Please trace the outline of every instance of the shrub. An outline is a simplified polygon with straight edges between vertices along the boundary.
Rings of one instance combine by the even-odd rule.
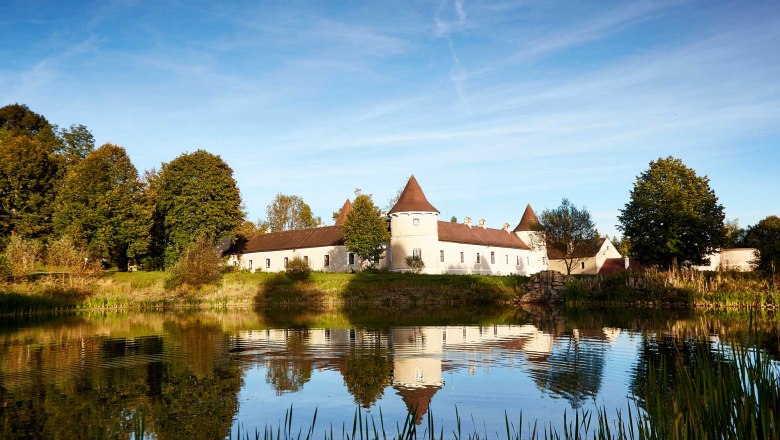
[[[85,248],[77,243],[69,236],[63,235],[64,236],[50,242],[47,247],[46,263],[48,267],[49,272],[56,272],[61,274],[63,281],[66,274],[71,277],[74,275],[79,276],[87,276],[92,275],[96,272],[97,268],[88,264],[88,253]]]
[[[311,269],[307,261],[300,257],[294,257],[288,262],[285,273],[288,278],[299,281],[307,279],[311,273]]]
[[[416,256],[412,256],[406,257],[405,261],[408,267],[411,268],[414,273],[419,273],[423,270],[425,266],[424,262],[420,256],[414,255]]]
[[[42,250],[40,241],[24,239],[16,235],[12,235],[4,251],[4,255],[8,270],[11,276],[15,280],[21,280],[26,278],[33,274],[39,267]]]
[[[172,277],[167,284],[168,286],[184,284],[199,287],[205,284],[211,284],[220,281],[222,274],[221,252],[217,249],[212,240],[202,235],[186,249],[172,270]]]

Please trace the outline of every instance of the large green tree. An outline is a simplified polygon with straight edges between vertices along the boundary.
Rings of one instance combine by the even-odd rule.
[[[13,232],[28,238],[46,237],[51,232],[51,216],[55,197],[61,181],[60,176],[61,164],[50,147],[38,139],[22,135],[13,136],[8,133],[0,133],[0,235],[6,237]]]
[[[316,227],[322,220],[318,217],[315,218],[310,207],[300,196],[294,195],[287,195],[279,193],[267,207],[267,219],[260,225],[273,232],[310,228]]]
[[[347,214],[343,227],[343,233],[348,251],[356,254],[373,267],[379,260],[391,238],[387,223],[382,217],[379,207],[375,206],[370,195],[360,194],[355,198],[352,209]]]
[[[81,124],[77,125],[73,124],[68,129],[59,130],[60,146],[57,152],[64,159],[66,166],[71,166],[85,158],[94,150],[95,144],[93,135],[87,127]]]
[[[780,272],[780,217],[772,215],[765,218],[755,225],[748,228],[744,240],[745,245],[756,248],[759,252],[758,259],[758,269],[770,274],[776,274]]]
[[[54,218],[55,232],[80,238],[85,241],[91,255],[96,258],[107,260],[114,264],[121,270],[126,270],[129,259],[135,259],[147,253],[150,239],[151,213],[144,201],[143,187],[138,177],[138,173],[129,158],[124,148],[110,144],[106,144],[91,153],[78,163],[68,172],[58,198]]]
[[[176,262],[182,253],[197,237],[204,236],[217,238],[224,233],[233,231],[241,225],[244,217],[241,207],[241,197],[231,168],[218,156],[202,150],[198,150],[192,153],[184,153],[169,163],[163,164],[159,173],[150,173],[146,176],[149,193],[153,200],[155,206],[153,236],[157,242],[153,249],[163,254],[165,267],[169,267]]]
[[[56,127],[51,124],[45,117],[30,110],[26,105],[18,104],[11,104],[0,108],[0,130],[7,133],[12,136],[25,136],[36,139],[53,151],[59,148],[59,140],[56,134]]]
[[[578,208],[565,198],[557,208],[543,211],[539,218],[539,222],[532,224],[532,229],[537,232],[539,239],[546,247],[549,258],[563,261],[569,275],[572,269],[582,261],[593,255],[598,248],[598,240],[599,236],[590,214],[586,208]]]
[[[721,246],[725,241],[724,209],[709,184],[707,176],[698,176],[694,170],[685,166],[681,160],[670,156],[651,162],[648,170],[639,175],[630,194],[630,200],[620,214],[618,227],[630,242],[632,254],[644,263],[675,267],[686,261],[695,264],[704,264],[707,256]]]

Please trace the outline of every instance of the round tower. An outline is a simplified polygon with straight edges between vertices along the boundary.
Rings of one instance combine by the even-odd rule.
[[[411,176],[407,184],[396,203],[388,213],[391,223],[391,258],[390,269],[394,271],[409,271],[411,267],[407,265],[406,258],[419,255],[425,266],[422,273],[440,273],[439,263],[438,220],[439,211],[429,203],[415,177]]]

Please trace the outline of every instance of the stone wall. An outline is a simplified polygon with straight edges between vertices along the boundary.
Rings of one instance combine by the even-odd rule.
[[[549,270],[539,272],[531,277],[526,286],[526,291],[519,299],[519,303],[559,303],[564,302],[565,298],[564,294],[565,290],[564,283],[565,279],[564,275],[556,271]]]

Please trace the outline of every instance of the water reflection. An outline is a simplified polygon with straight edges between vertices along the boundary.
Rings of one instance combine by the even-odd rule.
[[[355,403],[369,410],[381,404],[387,413],[413,411],[418,424],[433,405],[452,411],[455,405],[489,411],[485,416],[503,424],[503,410],[522,411],[530,417],[557,419],[562,409],[586,407],[595,400],[624,403],[626,396],[642,395],[647,385],[647,368],[681,351],[693,370],[697,352],[713,353],[716,342],[747,335],[748,315],[685,311],[657,311],[529,308],[525,309],[464,309],[426,310],[430,314],[427,325],[423,312],[387,312],[383,322],[381,311],[310,313],[283,311],[67,315],[47,320],[6,319],[0,327],[0,438],[43,438],[126,437],[143,432],[158,438],[217,438],[226,436],[237,423],[254,425],[277,420],[280,411],[292,401],[305,410],[320,407],[323,420],[339,424],[351,416]],[[769,355],[778,356],[778,332],[773,315],[753,317],[762,337],[743,342],[760,344]],[[703,336],[712,343],[696,342]]]

